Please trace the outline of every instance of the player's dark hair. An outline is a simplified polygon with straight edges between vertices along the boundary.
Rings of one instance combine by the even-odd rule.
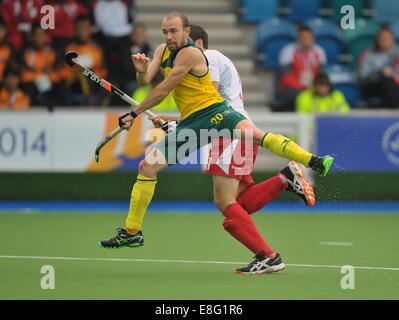
[[[170,19],[170,18],[178,16],[181,20],[182,22],[183,28],[188,27],[190,27],[190,24],[187,15],[182,12],[176,11],[172,11],[174,12],[171,12],[165,16],[166,19]]]
[[[208,35],[207,33],[202,26],[198,25],[191,25],[190,38],[194,41],[201,39],[203,42],[203,47],[206,49],[208,49]]]

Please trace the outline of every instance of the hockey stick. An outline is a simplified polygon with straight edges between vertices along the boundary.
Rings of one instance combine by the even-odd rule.
[[[66,63],[73,69],[78,72],[82,74],[87,78],[102,87],[109,92],[113,93],[117,95],[123,100],[132,106],[137,106],[138,102],[133,99],[118,88],[113,85],[109,82],[103,79],[99,76],[89,69],[84,67],[77,63],[72,60],[78,57],[77,53],[73,51],[70,51],[66,53],[64,58]],[[95,151],[95,159],[97,163],[99,160],[99,154],[101,149],[112,139],[125,129],[118,127],[102,140],[98,144]],[[166,133],[168,123],[162,120],[161,121],[161,127]],[[156,115],[149,110],[143,112],[149,117],[153,117]]]

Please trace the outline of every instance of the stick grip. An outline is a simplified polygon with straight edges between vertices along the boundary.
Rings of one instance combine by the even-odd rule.
[[[139,103],[126,94],[124,94],[121,98],[126,102],[133,106],[137,106],[138,104]],[[157,116],[154,113],[149,110],[144,111],[144,112],[148,117],[152,117]],[[161,125],[165,125],[167,123],[163,120],[161,120]]]

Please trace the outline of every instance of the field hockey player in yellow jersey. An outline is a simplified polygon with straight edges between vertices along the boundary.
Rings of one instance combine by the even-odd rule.
[[[281,135],[262,131],[255,126],[242,115],[228,106],[212,84],[208,67],[208,62],[202,51],[189,38],[190,24],[185,14],[178,12],[172,12],[164,17],[162,23],[162,31],[165,42],[157,47],[151,62],[144,54],[136,54],[131,57],[137,71],[136,77],[140,85],[148,84],[159,70],[163,68],[165,79],[150,92],[146,99],[133,110],[119,118],[119,125],[127,129],[131,127],[135,118],[139,114],[160,103],[171,91],[181,114],[181,119],[178,123],[176,130],[168,134],[148,153],[139,165],[137,180],[132,189],[129,212],[123,228],[119,228],[116,236],[108,240],[100,241],[101,246],[107,248],[117,248],[123,246],[136,247],[144,244],[142,229],[142,222],[148,206],[152,199],[157,181],[157,174],[169,165],[180,161],[186,156],[186,152],[179,152],[179,147],[186,143],[187,139],[196,146],[189,151],[193,151],[210,142],[200,140],[200,131],[207,130],[227,131],[231,133],[239,131],[238,138],[248,139],[280,156],[300,163],[324,176],[328,172],[333,160],[331,156],[318,157],[304,150],[291,140]],[[223,213],[225,217],[224,224],[231,228],[246,223],[245,210],[236,203],[232,203]]]

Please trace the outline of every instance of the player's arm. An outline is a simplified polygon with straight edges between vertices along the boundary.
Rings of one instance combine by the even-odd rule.
[[[139,85],[141,86],[149,84],[159,70],[161,66],[161,61],[163,52],[165,48],[165,44],[161,44],[156,48],[154,53],[153,58],[150,63],[149,58],[145,56],[145,54],[138,53],[132,55],[132,60],[135,67],[137,71],[136,74],[136,78]]]
[[[156,87],[152,90],[143,102],[142,102],[132,111],[119,117],[119,126],[129,130],[132,125],[134,118],[139,114],[160,103],[179,82],[197,65],[201,63],[203,58],[202,54],[197,48],[188,47],[181,50],[176,57],[174,67],[167,77]]]
[[[202,61],[202,53],[197,49],[188,47],[181,50],[176,57],[174,66],[172,70],[166,78],[156,87],[151,91],[147,97],[134,111],[137,115],[152,107],[160,103],[179,82],[198,64]]]
[[[211,80],[213,85],[217,92],[220,92],[220,83],[221,75],[220,64],[218,63],[219,59],[217,59],[217,57],[213,55],[209,55],[211,56],[207,56],[208,60],[208,66],[211,77]]]

